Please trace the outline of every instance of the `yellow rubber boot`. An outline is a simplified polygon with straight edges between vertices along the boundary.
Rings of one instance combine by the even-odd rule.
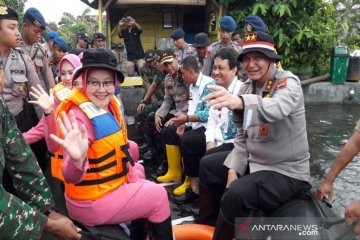
[[[180,186],[175,189],[174,188],[173,194],[179,196],[181,196],[185,194],[186,189],[187,189],[191,187],[190,182],[190,180],[188,176],[186,176],[185,181]]]
[[[182,177],[181,168],[181,156],[179,146],[175,145],[165,145],[166,149],[166,153],[168,162],[168,169],[167,173],[163,176],[159,176],[157,179],[158,182],[165,183],[175,181],[180,181]]]

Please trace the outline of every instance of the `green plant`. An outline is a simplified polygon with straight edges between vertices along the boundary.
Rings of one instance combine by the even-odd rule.
[[[278,52],[284,57],[282,64],[285,69],[293,67],[294,68],[308,68],[312,67],[315,75],[320,75],[329,71],[329,64],[331,48],[337,44],[340,35],[334,29],[340,29],[340,24],[336,19],[337,11],[333,4],[320,0],[285,0],[267,1],[261,0],[249,1],[237,0],[229,3],[229,12],[237,19],[240,26],[245,24],[243,24],[245,17],[251,14],[260,16],[267,25],[268,31],[274,38]]]

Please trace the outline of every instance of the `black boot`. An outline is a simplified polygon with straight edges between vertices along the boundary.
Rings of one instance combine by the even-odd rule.
[[[150,240],[173,240],[172,226],[171,221],[171,217],[170,215],[167,219],[160,223],[156,223],[150,222],[149,227],[149,232]]]
[[[197,217],[194,221],[198,224],[204,224],[208,225],[215,226],[216,220],[219,212],[220,206],[220,202],[222,195],[222,193],[213,189],[209,189],[204,186],[200,183],[199,186],[199,212]]]
[[[156,176],[164,176],[167,172],[168,168],[168,164],[167,160],[163,161],[162,161],[158,167],[156,171]]]
[[[149,225],[149,221],[146,219],[139,219],[131,221],[130,230],[130,236],[131,240],[145,240],[148,234]]]
[[[219,214],[217,219],[215,231],[212,239],[215,240],[230,240],[234,239],[235,233],[235,225],[230,222],[225,218],[220,209]]]

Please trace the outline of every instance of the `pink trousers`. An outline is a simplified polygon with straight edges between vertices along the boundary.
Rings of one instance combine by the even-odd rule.
[[[66,202],[68,211],[71,218],[81,223],[89,226],[109,224],[117,224],[141,218],[146,218],[153,223],[162,222],[170,216],[170,208],[166,190],[160,185],[144,179],[144,169],[142,165],[136,163],[134,167],[129,166],[128,182],[123,184],[112,192],[101,198],[96,200],[75,201],[66,197]],[[138,150],[136,143],[130,143],[130,147],[129,151],[136,162],[138,159]]]

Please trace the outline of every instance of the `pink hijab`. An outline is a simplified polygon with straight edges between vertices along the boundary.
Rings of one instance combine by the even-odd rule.
[[[63,64],[67,61],[68,62],[72,65],[75,69],[81,67],[82,65],[81,61],[79,57],[80,56],[78,56],[74,54],[68,54],[64,56],[61,60],[59,64],[59,73],[61,72]],[[72,72],[75,73],[75,71]]]

